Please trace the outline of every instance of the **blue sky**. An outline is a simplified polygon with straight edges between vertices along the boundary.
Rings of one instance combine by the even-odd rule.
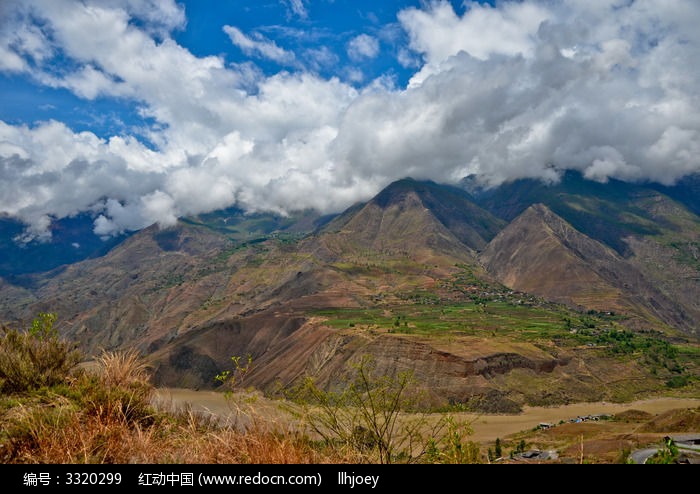
[[[338,37],[339,32],[330,30],[323,24],[309,21],[308,9],[304,8],[301,16],[294,12],[292,5],[277,1],[270,2],[201,0],[180,3],[186,18],[186,24],[173,30],[170,34],[175,41],[196,56],[220,55],[229,63],[243,63],[248,60],[255,60],[257,67],[269,74],[294,68],[254,55],[250,57],[232,42],[222,27],[229,24],[237,26],[245,32],[263,35],[276,31],[280,39],[275,42],[287,47],[293,44],[295,49],[318,46],[318,41],[295,37],[292,33],[309,38],[308,31],[323,33],[324,43],[332,44],[335,51],[339,41],[330,37]],[[50,119],[57,119],[70,125],[73,130],[87,130],[107,138],[111,135],[128,131],[128,126],[140,123],[136,101],[101,97],[86,100],[67,89],[53,88],[40,83],[25,74],[18,75],[6,72],[0,75],[1,92],[6,96],[0,109],[0,118],[9,123],[28,123]],[[348,28],[347,16],[341,16],[338,23],[344,33]],[[59,56],[54,60],[58,71],[63,63]],[[283,29],[291,30],[285,36]]]
[[[27,225],[23,240],[49,240],[52,221],[88,211],[94,218],[95,233],[107,237],[153,224],[171,225],[180,217],[235,205],[248,210],[284,212],[309,207],[333,213],[375,194],[392,181],[406,176],[453,183],[470,174],[487,187],[526,176],[554,182],[567,169],[578,170],[591,180],[655,181],[669,184],[700,169],[700,68],[694,61],[700,59],[700,3],[693,0],[502,0],[493,2],[430,0],[372,2],[343,0],[178,1],[170,0],[5,0],[0,3],[0,214],[17,218]]]
[[[379,77],[389,78],[398,86],[405,86],[421,62],[419,57],[406,51],[407,37],[397,19],[398,12],[410,7],[419,8],[422,1],[391,0],[379,2],[364,0],[322,0],[313,2],[298,0],[190,0],[178,2],[184,15],[184,23],[168,33],[173,40],[197,57],[220,56],[229,64],[252,63],[268,77],[282,71],[310,71],[324,78],[336,77],[358,88]],[[99,97],[86,100],[68,90],[49,87],[23,75],[0,73],[0,93],[13,97],[3,98],[0,119],[10,123],[29,123],[51,119],[61,120],[77,131],[88,130],[103,138],[130,131],[130,127],[144,123],[138,114],[136,101]],[[294,57],[289,60],[273,59],[255,48],[236,45],[225,31],[224,26],[236,27],[243,36],[259,46],[275,46]],[[464,12],[465,6],[461,1],[451,1],[455,12]],[[59,71],[68,62],[59,56],[53,61]]]

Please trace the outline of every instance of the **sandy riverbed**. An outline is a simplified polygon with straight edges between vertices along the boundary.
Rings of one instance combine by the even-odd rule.
[[[544,422],[553,423],[581,416],[600,414],[612,415],[630,409],[640,410],[653,414],[657,414],[674,409],[700,407],[700,399],[662,398],[655,398],[620,404],[605,402],[583,403],[550,407],[524,407],[523,412],[516,415],[485,415],[455,414],[461,418],[471,421],[474,432],[470,439],[481,443],[495,440],[498,437],[503,438],[511,434],[531,429]],[[162,388],[157,390],[156,396],[157,402],[164,406],[179,408],[188,406],[194,411],[213,414],[220,417],[228,417],[233,413],[236,407],[220,392],[170,388]],[[274,401],[258,398],[254,404],[257,414],[282,421],[284,414]]]

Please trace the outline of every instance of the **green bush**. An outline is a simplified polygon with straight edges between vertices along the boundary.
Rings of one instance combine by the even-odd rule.
[[[366,355],[350,367],[354,370],[354,374],[341,389],[323,390],[308,376],[300,386],[290,392],[289,397],[304,407],[302,419],[329,446],[344,450],[348,448],[355,453],[361,462],[396,463],[416,463],[424,461],[446,463],[476,463],[480,461],[479,445],[464,439],[473,432],[469,423],[458,422],[447,416],[437,421],[430,421],[430,414],[419,412],[421,402],[424,397],[411,372],[403,372],[393,376],[382,375],[376,371],[375,364],[370,356]]]
[[[666,437],[662,446],[654,455],[647,459],[646,464],[671,464],[675,463],[678,457],[679,453],[678,447],[676,446],[674,441],[670,438]]]
[[[470,424],[456,422],[453,418],[448,416],[444,422],[447,429],[446,434],[442,435],[439,439],[431,438],[426,452],[427,462],[434,464],[474,464],[481,463],[481,455],[478,443],[465,439],[474,432]],[[496,458],[490,450],[488,451],[492,454],[488,455],[490,462]]]
[[[689,376],[685,375],[679,375],[672,377],[666,381],[666,386],[670,388],[680,388],[686,386],[690,381]]]
[[[38,317],[33,320],[31,327],[24,331],[2,326],[0,337],[0,392],[7,393],[20,393],[46,386],[51,386],[64,382],[65,378],[69,372],[80,360],[80,353],[69,343],[61,339],[54,325],[57,315],[50,313],[39,313]]]

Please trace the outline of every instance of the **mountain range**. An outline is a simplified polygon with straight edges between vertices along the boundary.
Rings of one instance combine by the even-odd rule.
[[[204,389],[217,387],[215,376],[230,365],[232,356],[250,355],[253,363],[245,384],[280,395],[309,375],[326,387],[342,386],[360,357],[371,355],[377,372],[391,376],[408,369],[426,391],[426,404],[434,408],[456,407],[494,412],[513,412],[525,405],[554,404],[596,400],[624,400],[663,392],[698,393],[700,342],[700,176],[691,176],[671,187],[615,181],[596,183],[569,171],[556,184],[523,179],[483,190],[468,178],[457,186],[407,178],[393,183],[370,200],[331,217],[303,210],[285,217],[230,209],[182,219],[173,228],[161,229],[156,225],[105,243],[91,233],[89,216],[56,222],[53,243],[20,245],[13,241],[22,227],[7,217],[0,220],[0,320],[9,325],[26,325],[39,312],[57,312],[61,334],[77,343],[90,356],[106,349],[138,348],[152,366],[156,385]]]

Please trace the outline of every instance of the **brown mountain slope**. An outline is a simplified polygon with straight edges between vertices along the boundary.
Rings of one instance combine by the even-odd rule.
[[[214,363],[226,363],[231,355],[250,354],[256,362],[255,371],[249,377],[250,383],[265,388],[276,387],[280,382],[287,386],[309,372],[321,377],[326,384],[338,383],[343,367],[362,349],[367,350],[367,334],[351,332],[342,336],[308,313],[326,309],[365,308],[402,303],[402,294],[433,290],[439,282],[459,271],[458,264],[469,264],[486,277],[476,264],[475,252],[461,242],[440,222],[415,191],[406,189],[388,201],[373,201],[353,209],[319,233],[308,237],[293,246],[267,246],[264,260],[257,266],[241,265],[230,277],[228,299],[249,300],[250,290],[240,290],[253,279],[266,279],[265,288],[260,286],[253,311],[221,310],[198,328],[157,349],[152,358],[158,362],[158,377],[163,384],[174,386],[186,375],[186,382],[200,386],[212,385],[211,375],[201,372],[202,368],[211,369]],[[200,365],[187,369],[180,362],[199,358]]]
[[[611,249],[579,232],[544,205],[538,204],[530,207],[495,237],[479,256],[485,268],[507,286],[544,297],[550,300],[596,310],[620,312],[636,316],[641,326],[657,320],[675,327],[690,329],[693,323],[685,318],[683,310],[647,280],[636,266]]]
[[[676,302],[684,319],[690,322],[690,333],[700,336],[700,217],[666,196],[659,194],[640,201],[639,205],[645,212],[650,221],[663,226],[659,235],[629,235],[625,239],[631,253],[628,259],[654,286],[668,298]]]
[[[89,355],[104,349],[139,348],[153,366],[159,386],[214,388],[216,374],[231,367],[231,357],[250,355],[255,365],[246,383],[271,392],[309,375],[328,388],[345,385],[351,363],[371,354],[380,373],[390,376],[404,370],[413,371],[435,407],[465,404],[487,411],[514,411],[525,404],[543,404],[620,398],[633,393],[644,393],[662,389],[674,362],[661,359],[653,373],[637,360],[623,361],[606,353],[609,342],[598,337],[621,328],[614,320],[585,316],[596,325],[586,336],[569,331],[585,323],[575,312],[500,286],[477,261],[477,252],[501,225],[463,196],[430,184],[402,181],[367,203],[353,208],[319,232],[300,239],[271,237],[246,243],[236,242],[206,225],[183,222],[166,231],[153,227],[139,232],[105,256],[36,277],[26,288],[0,286],[3,320],[11,309],[27,322],[39,311],[58,312],[61,333],[77,341]],[[531,241],[560,265],[599,288],[609,290],[617,306],[642,311],[635,300],[628,299],[613,278],[636,281],[604,249],[536,208],[531,222],[515,223],[509,233],[495,237],[488,248],[513,236],[502,247],[513,251],[507,259],[529,252]],[[527,255],[543,270],[547,259],[536,259],[534,251]],[[599,268],[586,271],[585,262],[599,262]],[[549,230],[544,241],[536,235],[545,227]]]
[[[363,256],[376,255],[392,258],[410,257],[418,262],[429,262],[433,258],[442,258],[446,256],[464,260],[469,259],[474,260],[475,251],[458,240],[456,236],[437,220],[433,212],[426,208],[417,194],[413,192],[407,192],[384,206],[371,201],[350,217],[329,225],[323,233],[307,241],[302,249],[311,251],[323,260],[353,259],[360,260]],[[323,247],[315,250],[309,244],[316,244]]]
[[[480,250],[505,226],[505,222],[473,203],[466,192],[456,188],[408,179],[404,179],[393,183],[366,204],[349,209],[324,228],[324,233],[335,233],[339,238],[337,243],[343,245],[344,253],[349,249],[358,252],[365,250],[427,253],[425,252],[462,256],[466,247],[472,251]]]
[[[103,257],[73,264],[43,275],[35,275],[32,298],[14,299],[15,319],[29,320],[40,311],[58,312],[61,330],[66,336],[79,342],[88,353],[124,346],[137,346],[177,330],[181,322],[217,289],[221,279],[211,278],[206,280],[194,274],[209,268],[210,259],[229,245],[225,238],[205,228],[182,226],[162,231],[156,226],[149,227],[128,239]]]
[[[377,296],[386,302],[397,299],[401,293],[432,289],[438,281],[457,271],[456,263],[475,263],[475,252],[460,242],[409,187],[393,195],[390,201],[372,201],[345,218],[340,229],[330,228],[295,243],[272,240],[247,244],[231,244],[224,235],[201,226],[183,223],[162,232],[156,225],[137,233],[103,257],[71,265],[36,278],[33,291],[7,285],[2,292],[17,319],[27,321],[40,311],[58,312],[62,333],[78,342],[89,355],[104,349],[135,347],[150,355],[159,368],[159,378],[171,385],[190,383],[197,386],[213,386],[211,368],[226,365],[231,354],[251,354],[258,360],[272,351],[284,353],[285,358],[269,359],[273,375],[288,366],[316,344],[318,337],[313,337],[308,350],[301,349],[306,340],[298,336],[285,340],[300,327],[308,312],[328,308],[368,306]],[[275,346],[284,339],[283,348]]]
[[[370,354],[381,374],[390,376],[409,369],[426,390],[428,403],[437,407],[463,403],[483,411],[515,412],[525,403],[541,404],[618,398],[628,392],[626,382],[633,381],[637,393],[653,390],[656,385],[643,368],[599,355],[602,350],[530,340],[525,330],[522,337],[497,336],[501,314],[518,318],[516,307],[492,314],[488,308],[469,302],[472,289],[498,300],[498,289],[474,262],[475,252],[457,240],[412,190],[383,205],[372,202],[352,210],[343,220],[295,245],[259,244],[260,255],[236,253],[228,261],[229,279],[219,305],[215,304],[199,317],[201,324],[154,343],[150,348],[159,383],[166,386],[213,387],[213,375],[230,365],[230,356],[251,355],[254,365],[244,383],[272,392],[290,387],[306,376],[311,376],[324,387],[342,386],[347,380],[351,364]],[[395,333],[390,322],[397,314],[423,310],[412,302],[414,294],[428,292],[452,304],[467,305],[465,315],[474,320],[475,334],[469,335],[462,330],[464,321],[430,323],[447,327],[446,332],[431,330],[426,334]],[[388,322],[336,325],[326,315],[349,309],[379,314]],[[456,294],[446,282],[463,271],[468,266],[476,286],[458,284],[467,294]],[[555,312],[550,324],[564,328],[563,318]],[[532,317],[540,317],[538,310],[532,310]],[[604,248],[593,253],[602,257]],[[571,243],[575,232],[567,232]],[[525,326],[530,309],[525,309]],[[582,238],[577,240],[584,245],[589,240]]]

